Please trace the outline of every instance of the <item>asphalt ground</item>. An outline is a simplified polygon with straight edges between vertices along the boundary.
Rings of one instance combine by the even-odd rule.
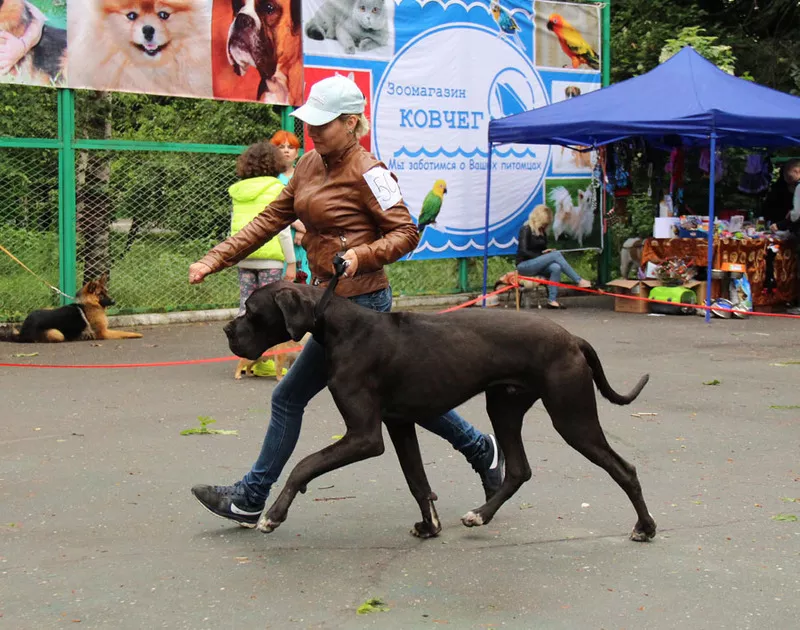
[[[420,444],[444,529],[438,538],[421,542],[408,534],[418,514],[388,440],[385,455],[324,475],[296,500],[284,525],[269,535],[231,525],[202,509],[188,490],[195,483],[229,484],[242,476],[256,456],[265,431],[274,379],[232,379],[233,362],[120,369],[60,369],[0,368],[0,623],[3,628],[465,628],[795,628],[800,614],[800,521],[800,425],[800,326],[796,320],[765,318],[705,322],[699,317],[659,317],[613,313],[610,298],[571,301],[569,310],[531,312],[531,317],[546,316],[593,343],[613,387],[626,392],[645,371],[652,377],[637,402],[621,408],[599,399],[600,418],[612,447],[637,467],[646,499],[660,529],[652,543],[633,543],[627,538],[636,518],[628,499],[610,478],[559,439],[539,402],[528,414],[523,437],[534,475],[486,527],[467,529],[459,517],[482,502],[480,481],[463,458],[439,438],[420,429]],[[144,339],[48,345],[0,344],[0,362],[71,364],[155,363],[230,356],[220,322],[140,328]],[[301,439],[289,466],[343,434],[343,423],[327,390],[309,404]],[[199,415],[216,419],[215,428],[239,431],[237,435],[179,435],[197,424]],[[459,408],[465,417],[485,431],[490,426],[480,397]],[[356,609],[369,598],[381,598],[388,610],[358,616]]]

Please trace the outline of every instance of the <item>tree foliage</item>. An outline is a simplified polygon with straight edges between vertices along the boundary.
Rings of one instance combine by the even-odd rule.
[[[738,76],[752,77],[758,83],[789,93],[800,94],[800,3],[796,0],[711,0],[699,1],[677,0],[611,0],[611,56],[612,81],[617,82],[648,71],[657,65],[665,46],[671,52],[683,45],[694,45],[713,62],[723,61]]]
[[[718,37],[705,35],[705,30],[700,26],[683,27],[675,38],[667,39],[659,57],[659,62],[663,63],[687,46],[691,46],[701,55],[729,74],[734,74],[735,60],[730,46],[717,44]]]

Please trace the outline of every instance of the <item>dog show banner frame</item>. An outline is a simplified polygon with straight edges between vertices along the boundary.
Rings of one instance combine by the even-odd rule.
[[[484,189],[489,157],[485,147],[489,121],[512,112],[524,111],[601,87],[603,55],[593,52],[601,49],[601,9],[597,4],[511,0],[384,0],[371,0],[372,11],[387,13],[372,26],[382,25],[382,35],[364,43],[368,29],[355,34],[351,51],[335,37],[321,37],[330,0],[304,0],[304,66],[356,78],[366,72],[372,75],[371,105],[366,113],[371,123],[370,149],[398,176],[404,199],[421,231],[420,246],[406,258],[414,260],[481,256],[488,243],[490,255],[514,254],[519,230],[535,204],[558,205],[547,196],[559,187],[564,208],[558,219],[581,208],[581,199],[591,184],[592,167],[588,156],[568,149],[555,156],[550,146],[509,146],[493,156],[493,220],[486,238],[484,226]],[[561,249],[597,249],[601,243],[601,220],[595,204],[587,228],[575,238],[568,223],[555,246]],[[547,25],[553,15],[585,34],[592,52],[584,58],[569,58],[558,36]],[[543,59],[549,66],[538,65],[536,59]]]
[[[24,44],[25,51],[14,66],[0,74],[0,83],[225,100],[258,102],[266,104],[299,106],[303,100],[302,17],[302,0],[274,0],[270,4],[244,0],[238,7],[229,0],[165,0],[155,3],[137,0],[122,4],[111,0],[6,0],[0,6],[0,30],[17,45]]]

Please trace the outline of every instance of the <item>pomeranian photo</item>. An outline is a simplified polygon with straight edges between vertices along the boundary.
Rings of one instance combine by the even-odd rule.
[[[69,48],[70,52],[69,73],[71,85],[99,90],[115,90],[206,97],[211,96],[210,29],[209,18],[211,0],[70,0],[68,20]]]

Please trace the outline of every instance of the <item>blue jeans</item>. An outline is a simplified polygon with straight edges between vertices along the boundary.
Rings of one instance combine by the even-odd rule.
[[[557,251],[552,251],[522,262],[517,265],[517,270],[520,275],[531,276],[549,275],[549,280],[553,282],[560,282],[562,272],[573,282],[577,283],[582,279],[568,263],[561,252]],[[551,285],[547,285],[548,291],[548,300],[555,303],[557,296],[557,287]]]
[[[312,338],[306,344],[296,361],[275,389],[272,396],[271,418],[259,456],[249,472],[244,476],[241,483],[249,500],[256,503],[265,502],[271,488],[278,478],[296,446],[300,433],[304,410],[309,401],[327,385],[327,377],[324,347]],[[450,411],[437,419],[427,422],[419,422],[422,426],[449,441],[455,449],[460,451],[475,468],[491,455],[490,445],[485,435],[473,427],[454,411]],[[391,311],[392,299],[391,288],[350,298],[354,303],[379,312]]]

